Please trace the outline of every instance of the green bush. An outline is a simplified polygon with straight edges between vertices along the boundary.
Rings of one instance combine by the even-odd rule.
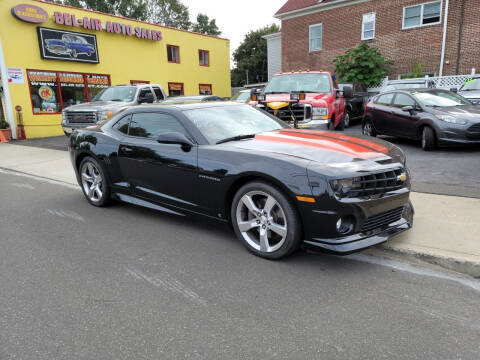
[[[383,57],[378,49],[374,47],[369,47],[366,43],[362,43],[357,47],[348,50],[345,55],[336,57],[334,60],[335,66],[335,71],[341,81],[348,82],[362,82],[368,87],[376,86],[378,84],[385,78],[390,71],[393,64],[393,60],[387,60]]]
[[[4,120],[5,119],[0,119],[0,129],[6,129],[10,128],[10,127],[9,123]]]

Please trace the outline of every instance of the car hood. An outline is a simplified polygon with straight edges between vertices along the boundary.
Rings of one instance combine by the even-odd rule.
[[[434,108],[435,112],[442,114],[446,114],[458,117],[463,119],[476,120],[480,120],[480,106],[468,105],[469,106],[446,107],[440,107]]]
[[[129,104],[125,102],[107,101],[101,101],[97,102],[92,102],[75,105],[70,106],[65,109],[68,111],[107,111],[115,109],[119,109],[123,107],[128,105]]]
[[[388,164],[404,162],[404,154],[399,148],[388,142],[376,138],[361,136],[352,136],[329,131],[323,131],[296,129],[283,129],[257,134],[254,138],[242,141],[231,142],[224,144],[245,151],[251,151],[257,154],[261,153],[273,155],[284,158],[301,159],[310,161],[309,167],[322,168],[329,168],[333,174],[338,169],[348,169],[354,172],[363,170],[368,171],[383,168]]]
[[[474,90],[472,91],[459,91],[458,94],[468,99],[476,99],[480,98],[480,90]]]

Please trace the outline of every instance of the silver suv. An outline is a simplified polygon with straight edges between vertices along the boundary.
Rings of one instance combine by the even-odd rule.
[[[465,82],[458,90],[458,94],[464,97],[469,100],[474,104],[476,105],[480,105],[480,77],[475,77]]]
[[[140,85],[126,85],[112,86],[102,90],[91,102],[77,105],[70,106],[62,111],[62,128],[68,137],[75,129],[83,128],[90,126],[108,119],[114,115],[130,106],[145,103],[159,102],[165,100],[166,96],[162,86],[155,84],[144,84]]]

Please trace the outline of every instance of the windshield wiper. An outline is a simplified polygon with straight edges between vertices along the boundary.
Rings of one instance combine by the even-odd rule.
[[[270,94],[281,94],[288,93],[288,91],[284,92],[273,91],[271,92],[266,92],[264,93],[265,95]]]
[[[124,101],[121,99],[111,99],[110,101],[120,102]]]
[[[232,141],[237,141],[241,140],[255,137],[255,134],[246,134],[244,135],[240,135],[232,137],[226,138],[217,142],[216,143],[216,144],[220,144]]]

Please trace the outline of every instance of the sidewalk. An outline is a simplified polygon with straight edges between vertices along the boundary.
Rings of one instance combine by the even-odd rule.
[[[412,229],[395,237],[385,244],[366,250],[371,254],[388,257],[406,257],[431,263],[480,278],[480,199],[420,193],[412,193],[411,198],[416,211],[414,225]],[[0,169],[8,169],[77,185],[76,179],[70,161],[68,152],[48,149],[7,144],[0,144]]]

